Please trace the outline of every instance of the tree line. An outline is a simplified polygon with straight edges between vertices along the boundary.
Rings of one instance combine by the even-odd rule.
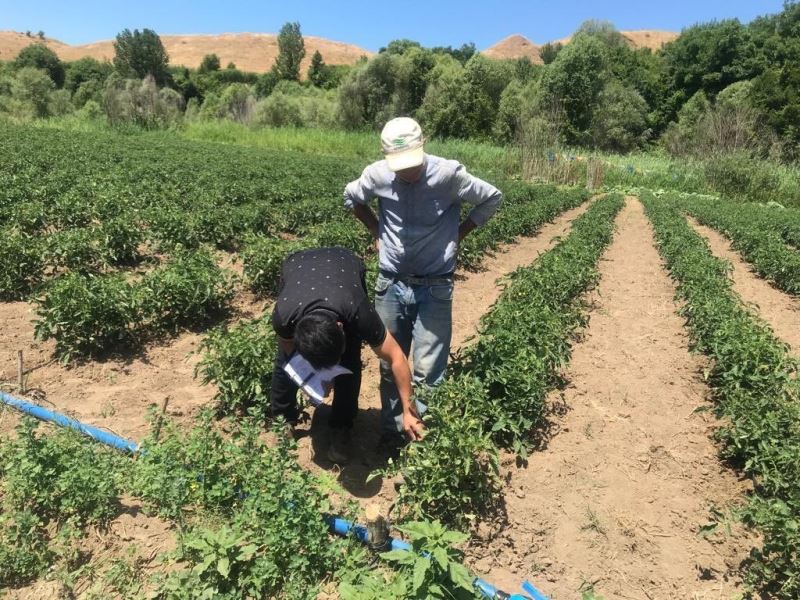
[[[625,152],[660,144],[673,154],[739,151],[794,162],[800,151],[800,3],[788,0],[780,13],[760,17],[747,24],[731,19],[693,25],[659,50],[633,49],[611,23],[596,20],[583,23],[567,45],[546,44],[541,50],[542,65],[526,59],[492,60],[475,51],[475,46],[427,48],[412,40],[393,40],[373,57],[349,66],[329,66],[317,50],[306,73],[300,73],[305,51],[299,23],[285,23],[278,36],[279,54],[271,71],[262,74],[246,73],[230,63],[223,69],[217,55],[207,55],[197,69],[169,66],[167,53],[155,31],[123,31],[116,37],[114,62],[101,62],[88,58],[65,64],[43,44],[30,45],[12,62],[0,65],[0,112],[31,117],[55,116],[75,111],[106,118],[113,124],[133,123],[147,127],[158,127],[191,118],[225,118],[256,125],[378,129],[390,116],[409,115],[419,119],[429,136],[489,140],[505,144],[525,139],[544,146],[562,145]]]

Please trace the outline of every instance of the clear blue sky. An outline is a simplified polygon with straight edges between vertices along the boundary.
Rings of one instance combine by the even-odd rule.
[[[182,33],[262,32],[274,34],[286,21],[299,21],[303,33],[355,44],[374,51],[392,39],[411,38],[425,45],[458,45],[472,41],[480,50],[513,33],[520,33],[537,43],[560,38],[570,34],[584,19],[595,18],[610,20],[620,29],[659,29],[676,31],[698,22],[735,17],[747,22],[756,16],[780,11],[784,0],[614,0],[602,1],[580,0],[483,0],[479,2],[464,0],[349,1],[297,0],[200,0],[193,2],[146,0],[0,0],[0,30],[39,31],[73,45],[112,38],[123,28],[151,28],[161,34]]]

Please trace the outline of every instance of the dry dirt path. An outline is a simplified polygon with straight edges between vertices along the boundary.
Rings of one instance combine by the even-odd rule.
[[[790,346],[794,354],[800,355],[800,300],[776,288],[759,276],[732,246],[730,242],[724,235],[709,227],[702,225],[692,218],[688,217],[690,223],[700,235],[707,240],[714,255],[731,263],[733,270],[731,274],[734,289],[746,304],[754,306],[758,314],[770,325],[776,336]]]
[[[576,345],[568,374],[571,383],[564,392],[551,395],[550,402],[565,409],[553,425],[557,431],[546,449],[533,454],[526,468],[514,468],[512,459],[506,462],[510,485],[507,489],[508,528],[469,551],[473,566],[495,584],[511,592],[528,576],[553,600],[577,599],[590,584],[606,600],[619,598],[649,600],[669,598],[729,598],[740,590],[735,570],[752,546],[740,531],[730,538],[717,535],[710,539],[698,537],[698,527],[708,521],[710,505],[723,506],[735,501],[747,487],[719,462],[709,436],[714,426],[713,418],[695,409],[705,406],[706,389],[698,375],[703,359],[688,352],[688,339],[673,299],[675,290],[656,252],[651,228],[637,199],[629,198],[618,219],[618,232],[600,264],[601,280],[591,299],[594,306],[585,339]]]
[[[538,255],[550,249],[569,232],[572,222],[588,208],[589,202],[562,214],[551,223],[543,226],[535,236],[518,239],[515,243],[503,246],[484,260],[482,271],[475,273],[460,273],[456,279],[453,302],[453,328],[452,349],[456,349],[477,333],[480,317],[487,312],[500,295],[502,287],[496,283],[498,279],[512,272],[519,267],[533,262]],[[352,461],[341,469],[335,467],[339,482],[345,490],[364,503],[376,502],[387,508],[395,496],[393,482],[377,478],[366,481],[372,471],[385,465],[385,458],[375,453],[379,437],[380,408],[378,359],[367,349],[361,354],[364,364],[360,409],[354,429]],[[327,445],[327,431],[324,423],[327,407],[323,407],[315,412],[311,427],[312,435],[302,435],[299,440],[300,463],[313,470],[330,470],[332,466],[324,456]]]

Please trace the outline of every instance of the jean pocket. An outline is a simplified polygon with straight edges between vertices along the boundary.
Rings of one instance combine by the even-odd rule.
[[[453,292],[454,287],[452,283],[447,284],[430,286],[429,288],[431,297],[435,300],[446,302],[452,302]]]

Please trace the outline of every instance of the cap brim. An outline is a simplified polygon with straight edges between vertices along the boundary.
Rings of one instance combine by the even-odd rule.
[[[419,166],[424,162],[424,153],[423,146],[415,149],[397,153],[387,154],[385,156],[389,169],[394,172]]]

